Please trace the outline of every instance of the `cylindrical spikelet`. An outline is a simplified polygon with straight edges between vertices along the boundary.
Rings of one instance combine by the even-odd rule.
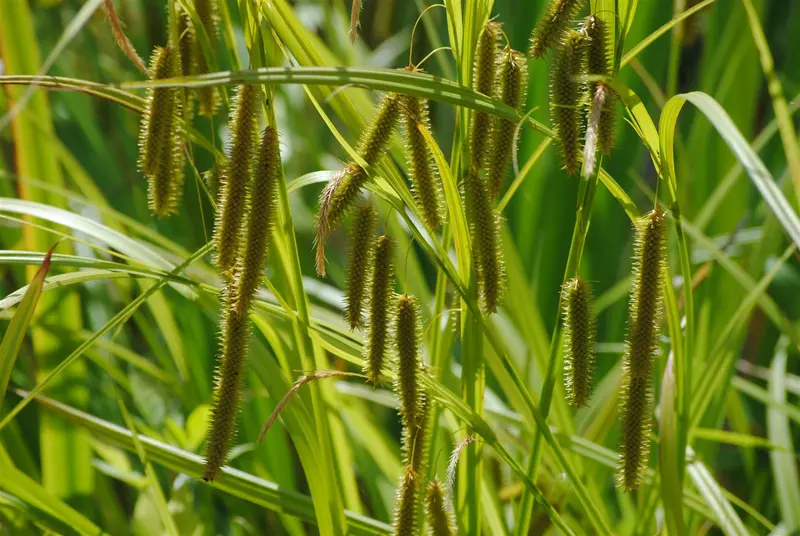
[[[395,321],[395,341],[397,353],[397,372],[395,382],[395,388],[400,400],[400,415],[405,428],[414,431],[418,427],[422,402],[422,394],[419,382],[420,361],[419,356],[420,337],[419,316],[416,300],[413,296],[403,294],[397,298]]]
[[[434,479],[429,483],[426,496],[426,507],[430,529],[430,536],[451,536],[455,533],[452,525],[452,521],[448,511],[445,496],[445,491],[438,480]]]
[[[550,88],[550,109],[551,121],[557,134],[561,150],[563,166],[570,175],[578,174],[580,167],[579,155],[581,148],[581,108],[584,104],[585,89],[584,84],[575,79],[585,74],[586,40],[584,34],[573,30],[567,30],[556,53],[551,71]]]
[[[234,100],[234,107],[229,124],[231,140],[229,160],[223,174],[217,208],[215,226],[215,237],[217,253],[216,261],[222,273],[230,273],[238,256],[243,218],[245,214],[248,191],[257,137],[256,129],[260,108],[260,89],[253,85],[240,85]]]
[[[357,152],[369,166],[376,163],[379,157],[385,152],[399,117],[401,96],[395,93],[388,93],[380,100],[372,120],[362,133]]]
[[[581,407],[586,405],[591,395],[595,363],[595,326],[591,292],[587,284],[583,279],[576,277],[565,284],[562,291],[564,334],[564,367],[565,385],[568,402],[575,406]]]
[[[415,473],[412,469],[407,467],[399,485],[397,493],[397,501],[393,516],[394,536],[419,536],[420,529],[418,513],[421,505],[420,494],[422,487],[422,476]]]
[[[178,25],[179,46],[181,69],[181,76],[192,76],[197,74],[197,37],[188,14],[179,5],[177,8],[178,13],[177,17]],[[193,100],[193,92],[188,88],[183,88],[183,108],[185,121],[190,122],[192,117],[194,105]]]
[[[581,7],[585,4],[585,0],[551,0],[546,15],[542,18],[534,29],[530,41],[531,41],[529,53],[533,58],[538,58],[544,55],[555,42],[570,22],[579,14]]]
[[[148,197],[150,209],[161,218],[176,212],[183,185],[183,143],[182,125],[180,120],[181,108],[181,88],[148,88],[145,110],[141,121],[139,139],[139,166],[148,180]],[[179,76],[180,61],[177,50],[173,47],[157,47],[152,56],[150,69],[154,80]]]
[[[245,373],[245,369],[250,333],[250,325],[247,311],[239,312],[234,305],[236,297],[233,289],[229,288],[224,291],[221,303],[221,327],[220,334],[221,344],[217,369],[212,412],[205,453],[204,481],[212,481],[226,461],[235,432],[237,419]]]
[[[473,261],[476,272],[482,308],[487,313],[494,313],[501,302],[505,287],[505,269],[502,253],[499,217],[491,205],[486,185],[476,173],[468,173],[464,182],[466,205],[466,215],[470,225]]]
[[[590,15],[587,20],[584,27],[589,40],[587,55],[587,71],[589,75],[597,75],[610,76],[613,62],[613,53],[609,45],[608,28],[604,21],[595,15]],[[599,100],[592,100],[592,106],[601,105],[597,127],[598,131],[598,147],[606,155],[610,154],[613,144],[614,116],[613,101],[609,99]],[[600,86],[606,87],[605,92],[610,90],[601,82],[591,82],[589,94],[594,98]]]
[[[363,311],[366,297],[367,285],[371,275],[372,259],[374,252],[375,234],[377,227],[377,210],[372,203],[367,202],[361,205],[350,235],[350,250],[345,297],[345,317],[352,331],[363,324]]]
[[[629,308],[628,331],[623,364],[623,386],[621,396],[621,416],[622,420],[619,473],[618,478],[619,484],[627,491],[635,490],[642,479],[649,455],[652,403],[652,380],[651,376],[660,327],[663,296],[662,274],[666,261],[666,227],[664,215],[654,210],[636,224],[634,279]]]
[[[388,328],[391,317],[390,308],[394,285],[394,275],[393,264],[394,244],[391,238],[385,235],[378,238],[376,245],[369,304],[367,342],[364,348],[364,371],[370,381],[374,384],[378,383],[387,352],[388,334]]]
[[[500,32],[500,25],[491,21],[486,24],[479,37],[476,48],[473,86],[475,90],[487,96],[493,96],[496,82],[496,57]],[[491,119],[487,113],[475,111],[472,115],[472,123],[470,137],[470,145],[472,169],[478,171],[483,167],[491,135]]]
[[[430,229],[437,229],[441,222],[441,187],[432,161],[433,157],[422,133],[417,126],[422,124],[430,133],[430,124],[427,101],[413,96],[405,96],[403,100],[402,113],[410,180],[414,197],[421,214],[424,223]]]
[[[363,185],[367,182],[368,176],[362,168],[354,164],[348,164],[345,168],[330,180],[320,194],[319,209],[315,223],[316,233],[315,239],[316,245],[316,268],[318,275],[325,277],[326,273],[324,247],[327,236],[336,228],[345,214],[354,204]]]
[[[492,134],[492,149],[489,157],[488,182],[490,196],[494,198],[500,193],[514,150],[514,133],[518,123],[512,120],[496,117],[493,119]],[[527,66],[526,59],[520,52],[507,48],[501,53],[500,62],[499,84],[497,88],[496,97],[515,109],[520,110],[524,104],[527,81]]]
[[[201,22],[212,53],[216,50],[218,35],[218,0],[194,0],[194,7]],[[199,114],[203,116],[214,116],[219,106],[219,91],[217,87],[204,87],[197,89],[197,96],[199,103]],[[199,43],[195,49],[196,55],[196,68],[198,74],[205,74],[209,72],[209,64]]]
[[[247,219],[244,240],[242,245],[243,251],[239,265],[238,282],[239,286],[237,306],[237,312],[247,311],[254,293],[258,285],[265,266],[276,210],[277,187],[280,173],[280,152],[278,132],[273,126],[267,126],[263,131],[253,174],[249,207],[249,215]]]

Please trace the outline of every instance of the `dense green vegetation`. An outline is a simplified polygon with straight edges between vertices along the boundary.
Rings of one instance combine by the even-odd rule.
[[[441,508],[461,535],[596,534],[793,534],[800,531],[800,472],[795,448],[800,420],[800,262],[800,151],[794,119],[800,100],[800,2],[788,0],[558,0],[445,0],[442,5],[422,0],[220,0],[218,26],[208,23],[209,0],[0,0],[0,377],[0,534],[233,535],[447,534]],[[153,51],[170,43],[193,63],[162,65],[152,80],[144,71]],[[584,161],[586,123],[599,122],[597,166]],[[246,113],[232,114],[234,96],[256,89]],[[160,124],[140,133],[143,112],[154,109]],[[608,56],[590,46],[606,28]],[[369,236],[351,260],[358,226]],[[373,263],[384,270],[385,279],[367,277]],[[666,235],[646,234],[649,224],[666,227]],[[440,515],[425,516],[423,497]],[[140,146],[166,159],[149,161]],[[384,361],[367,361],[385,346]],[[249,198],[236,185],[251,182]]]

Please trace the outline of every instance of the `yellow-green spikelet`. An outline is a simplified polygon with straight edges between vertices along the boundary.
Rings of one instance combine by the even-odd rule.
[[[181,67],[180,72],[183,77],[197,75],[197,37],[188,14],[178,5],[178,17],[177,15],[178,26],[179,46]],[[183,88],[183,103],[184,119],[187,123],[191,121],[194,108],[194,95],[192,90],[188,88]]]
[[[497,117],[493,118],[492,134],[492,143],[488,166],[488,177],[489,194],[493,199],[500,193],[514,150],[514,135],[517,125],[517,121]],[[495,97],[517,110],[521,110],[524,104],[527,82],[527,66],[526,59],[521,53],[507,47],[501,54],[499,80]]]
[[[426,496],[426,507],[430,529],[430,536],[451,536],[455,534],[447,507],[444,490],[438,480],[434,479],[429,483]]]
[[[194,0],[194,6],[208,40],[212,53],[216,50],[218,37],[218,0]],[[199,104],[199,114],[203,116],[212,116],[216,114],[220,104],[219,89],[214,87],[197,88],[197,96]],[[209,72],[209,66],[199,42],[195,49],[196,57],[196,68],[198,74],[205,74]]]
[[[475,90],[489,97],[494,96],[496,81],[496,60],[500,31],[500,24],[489,21],[483,29],[479,37],[476,47],[473,86]],[[472,122],[470,136],[471,170],[477,172],[483,168],[491,137],[491,119],[488,113],[480,111],[474,111],[472,115]]]
[[[370,381],[375,385],[379,382],[381,371],[385,361],[388,342],[388,328],[391,318],[391,302],[394,286],[394,275],[393,264],[394,244],[392,239],[385,235],[378,238],[375,251],[369,303],[367,340],[363,350],[364,366],[364,371]]]
[[[146,103],[140,126],[139,141],[139,166],[148,181],[148,200],[150,209],[159,217],[165,217],[177,211],[177,205],[182,192],[183,180],[183,135],[181,118],[181,88],[161,88],[157,87],[148,89]],[[150,69],[154,80],[179,76],[180,60],[176,49],[170,46],[156,48],[152,56]]]
[[[653,396],[652,381],[653,361],[657,350],[663,303],[662,273],[666,263],[666,223],[663,214],[654,210],[636,223],[634,278],[629,307],[628,332],[623,362],[623,383],[620,406],[622,423],[618,482],[627,491],[635,490],[641,481],[649,458],[652,403]]]
[[[572,405],[581,407],[587,404],[591,395],[595,364],[595,325],[591,292],[586,282],[579,277],[572,279],[565,284],[562,293],[564,332],[564,366],[565,388],[568,402]]]
[[[580,169],[579,155],[581,151],[581,109],[584,104],[585,90],[584,84],[575,80],[586,73],[586,36],[579,31],[567,30],[555,55],[551,71],[550,86],[550,109],[551,121],[557,134],[561,151],[563,168],[571,175],[577,174]]]
[[[399,118],[401,97],[398,93],[387,93],[380,101],[371,121],[362,133],[357,150],[358,154],[370,166],[375,164],[381,155],[385,153],[392,134]]]
[[[256,130],[260,107],[260,89],[253,85],[240,85],[234,98],[234,105],[229,124],[231,136],[229,157],[227,165],[222,175],[215,222],[216,261],[222,273],[230,273],[239,254],[242,223],[245,215],[249,185],[253,164],[257,135]]]
[[[505,288],[505,269],[501,244],[499,216],[492,206],[487,189],[487,184],[475,173],[467,173],[464,183],[466,206],[466,215],[470,225],[472,250],[473,254],[473,264],[476,270],[478,289],[480,295],[482,308],[485,313],[494,313],[501,302]]]
[[[368,176],[362,168],[354,164],[348,164],[343,170],[335,175],[326,185],[320,195],[319,208],[315,223],[316,261],[317,274],[324,277],[326,273],[324,248],[327,237],[338,225],[345,214],[355,203],[361,189],[368,180]]]
[[[432,162],[433,157],[423,134],[417,126],[421,125],[430,132],[430,124],[428,106],[428,101],[417,97],[405,96],[401,110],[404,128],[404,134],[412,192],[423,219],[424,224],[430,229],[437,229],[441,223],[441,211],[442,201],[441,186]]]
[[[246,220],[246,225],[238,271],[238,289],[237,311],[247,311],[254,293],[258,286],[266,263],[269,245],[277,207],[277,188],[280,177],[280,152],[278,131],[273,127],[268,125],[262,133],[258,152],[253,172],[249,205],[249,215]]]
[[[587,54],[587,71],[589,75],[596,75],[611,76],[611,68],[613,61],[613,53],[609,45],[608,27],[604,21],[595,15],[590,15],[584,26],[589,40]],[[614,115],[613,101],[607,99],[600,112],[600,119],[598,125],[598,146],[604,154],[609,155],[613,147]],[[606,86],[601,82],[591,82],[589,94],[592,99],[595,95],[599,86]]]
[[[544,55],[553,45],[566,28],[569,23],[578,15],[582,7],[585,3],[585,0],[551,0],[546,14],[539,22],[533,30],[530,41],[529,55],[534,58],[538,58]]]
[[[363,325],[363,310],[365,305],[368,283],[371,277],[372,259],[374,254],[375,234],[377,227],[377,210],[372,203],[367,202],[361,205],[350,235],[350,248],[345,297],[345,316],[349,326],[353,330]]]
[[[221,299],[220,346],[213,399],[212,413],[205,451],[205,465],[203,477],[206,481],[214,480],[220,469],[225,463],[234,437],[245,373],[245,368],[251,328],[247,311],[238,312],[235,306],[237,292],[229,285],[224,291]]]
[[[420,339],[419,314],[415,297],[404,294],[398,297],[396,307],[394,336],[397,354],[397,368],[395,382],[395,388],[400,401],[400,414],[405,429],[414,430],[419,426],[420,411],[422,404],[422,393],[419,379],[420,359],[419,361]]]
[[[397,501],[393,516],[394,536],[419,536],[420,532],[419,519],[418,513],[420,505],[420,492],[422,489],[422,475],[416,474],[410,467],[406,467],[397,492]]]

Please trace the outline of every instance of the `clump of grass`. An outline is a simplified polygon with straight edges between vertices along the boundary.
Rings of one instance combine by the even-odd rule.
[[[437,229],[441,223],[441,187],[432,162],[433,157],[419,126],[425,127],[430,133],[430,124],[428,106],[428,100],[406,95],[403,99],[402,114],[410,180],[415,201],[421,213],[424,224],[430,229]]]
[[[514,150],[514,135],[517,125],[517,121],[497,117],[493,118],[491,152],[489,157],[488,176],[489,195],[494,198],[498,195],[502,188]],[[524,104],[527,81],[527,68],[526,59],[521,53],[507,47],[499,57],[500,71],[496,97],[515,109],[520,110]]]
[[[369,306],[367,342],[364,348],[364,371],[372,385],[378,385],[382,368],[386,357],[388,341],[388,328],[391,317],[390,308],[394,285],[394,274],[393,265],[394,243],[390,237],[385,235],[378,238],[376,245]]]
[[[610,76],[613,62],[613,53],[609,44],[608,28],[605,22],[595,15],[590,15],[585,23],[584,28],[588,37],[587,58],[587,74],[592,75]],[[599,91],[603,91],[607,94],[611,91],[603,82],[595,81],[589,83],[589,94],[593,97],[592,106],[600,106],[599,116],[597,124],[598,138],[598,147],[604,154],[609,155],[613,146],[614,116],[613,101],[606,99],[599,100],[595,97]]]
[[[565,388],[568,402],[573,405],[579,407],[587,405],[592,392],[595,363],[595,325],[591,292],[587,283],[577,276],[566,283],[562,291],[564,334],[564,364]]]
[[[215,224],[216,261],[223,274],[231,274],[239,251],[241,228],[246,209],[250,178],[252,170],[257,137],[256,128],[260,110],[261,90],[255,85],[240,85],[234,98],[234,105],[229,124],[231,135],[229,159],[221,179]]]
[[[473,84],[475,90],[487,96],[493,96],[496,82],[496,57],[500,33],[500,28],[499,24],[489,21],[483,29],[478,40],[475,55],[474,77]],[[472,124],[470,138],[470,145],[472,164],[472,169],[477,171],[482,169],[489,144],[491,128],[491,120],[487,112],[474,111],[472,115]]]
[[[534,29],[531,36],[529,54],[534,58],[538,58],[542,56],[550,49],[567,27],[567,26],[579,13],[584,2],[583,0],[551,0],[546,15],[542,18]]]
[[[661,320],[663,300],[662,272],[665,267],[666,228],[664,215],[655,209],[636,223],[634,274],[634,282],[631,292],[628,325],[628,333],[623,361],[623,386],[621,396],[622,425],[618,482],[627,491],[635,490],[642,480],[649,456],[652,405],[653,398],[652,377],[653,362],[656,352]]]
[[[447,507],[445,492],[440,482],[436,478],[429,483],[426,496],[426,507],[431,536],[451,536],[455,534]]]
[[[573,30],[567,30],[556,53],[551,71],[550,86],[550,109],[551,121],[557,134],[561,151],[563,168],[571,175],[578,174],[580,167],[579,155],[581,150],[581,107],[583,106],[584,84],[576,79],[586,73],[586,38],[583,33]]]
[[[377,227],[377,210],[372,203],[366,202],[360,207],[350,235],[350,247],[346,289],[345,294],[345,317],[352,331],[363,324],[363,313],[368,283],[371,277],[372,259],[374,254],[375,234]]]
[[[468,173],[464,181],[464,193],[466,201],[466,214],[470,223],[471,241],[473,253],[473,263],[475,267],[482,309],[487,313],[493,313],[501,303],[505,286],[505,270],[500,233],[500,219],[491,203],[485,182],[475,173]]]
[[[139,166],[148,181],[148,202],[151,211],[161,218],[176,213],[183,186],[183,135],[181,119],[181,89],[155,87],[148,89],[146,103],[140,126],[139,139]],[[178,52],[173,46],[156,47],[151,59],[152,80],[156,80],[178,76],[180,67],[180,60]]]

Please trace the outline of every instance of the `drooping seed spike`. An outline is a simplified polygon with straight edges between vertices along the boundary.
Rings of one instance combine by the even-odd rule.
[[[180,58],[181,67],[180,72],[183,77],[197,75],[197,64],[198,49],[197,36],[188,13],[179,5],[177,8],[178,12],[177,16]],[[183,88],[183,103],[184,119],[187,123],[191,122],[194,109],[194,92],[188,88]]]
[[[249,215],[246,220],[245,234],[242,246],[243,251],[239,265],[238,282],[239,286],[237,306],[237,311],[243,312],[248,310],[253,296],[257,288],[265,266],[277,209],[277,186],[280,179],[281,163],[278,131],[273,127],[268,125],[262,133],[258,153],[253,172],[249,210]]]
[[[579,277],[572,279],[565,284],[562,292],[564,333],[564,366],[565,388],[568,402],[572,405],[579,407],[585,406],[588,402],[592,392],[595,363],[595,325],[591,292],[586,282]]]
[[[149,88],[147,94],[146,103],[140,126],[139,141],[139,166],[148,180],[148,199],[150,208],[158,217],[165,217],[177,211],[177,205],[182,192],[183,180],[183,134],[181,120],[181,93],[179,88]],[[177,50],[170,46],[156,48],[152,56],[150,70],[154,80],[178,76],[180,67],[180,60]]]
[[[470,223],[471,239],[473,254],[473,261],[476,271],[479,292],[483,311],[488,314],[495,312],[501,302],[505,288],[505,280],[506,276],[501,244],[499,216],[491,204],[486,184],[476,173],[468,173],[464,181],[467,219]]]
[[[529,51],[529,55],[534,58],[538,58],[544,55],[553,45],[564,31],[569,23],[578,15],[585,2],[584,0],[551,0],[546,15],[542,18],[534,29],[530,40],[531,42]]]
[[[419,378],[420,362],[419,354],[420,350],[420,331],[418,306],[414,297],[404,294],[397,298],[395,321],[395,340],[397,355],[397,371],[395,383],[395,388],[400,400],[400,415],[405,428],[413,431],[418,427],[422,402],[422,395]]]
[[[587,55],[587,71],[589,75],[595,75],[610,76],[613,63],[613,52],[609,46],[610,40],[608,33],[608,27],[604,21],[595,15],[590,15],[583,27],[589,39]],[[589,84],[589,94],[593,97],[592,106],[600,106],[597,125],[598,147],[604,154],[609,155],[613,147],[614,119],[613,100],[606,98],[600,101],[595,97],[602,86],[607,96],[611,90],[602,82],[596,81]]]
[[[431,405],[429,400],[426,396],[420,395],[420,407],[417,417],[417,425],[413,428],[403,427],[402,438],[402,444],[403,464],[415,474],[421,481],[427,473],[429,458],[429,447],[432,431],[431,426]],[[425,521],[424,498],[424,490],[420,481],[420,487],[417,492],[415,512],[417,526],[423,526]]]
[[[652,377],[653,363],[658,347],[663,301],[662,273],[666,265],[666,222],[663,214],[654,210],[636,223],[634,278],[629,307],[628,331],[623,362],[623,386],[621,394],[621,411],[622,425],[618,482],[627,491],[635,490],[641,481],[648,463],[653,399]]]
[[[451,536],[455,535],[450,514],[447,508],[447,503],[444,490],[438,479],[434,479],[429,483],[426,496],[426,507],[430,529],[430,536]]]
[[[350,250],[345,297],[345,316],[351,330],[363,326],[363,312],[367,295],[367,286],[371,277],[372,259],[374,253],[375,235],[377,227],[377,210],[372,203],[367,202],[361,205],[350,235]]]
[[[252,170],[257,137],[256,128],[260,110],[260,89],[253,85],[240,85],[234,98],[234,107],[229,121],[230,137],[230,156],[222,177],[215,222],[216,261],[222,273],[231,273],[240,250],[242,223],[245,215],[250,179]]]
[[[517,127],[517,121],[496,117],[493,119],[491,152],[489,158],[488,177],[489,195],[495,199],[500,192],[514,151],[514,134]],[[499,81],[496,97],[516,110],[521,110],[524,104],[527,84],[527,62],[523,54],[507,47],[500,55],[500,66]]]
[[[194,7],[201,22],[212,53],[217,49],[219,21],[217,0],[194,0]],[[197,88],[197,95],[199,103],[199,115],[204,116],[212,116],[216,114],[220,103],[219,90],[216,86]],[[199,42],[195,49],[197,69],[197,74],[206,74],[210,72],[208,61]]]
[[[420,495],[422,488],[422,476],[417,474],[410,468],[406,468],[397,491],[397,501],[393,516],[394,536],[419,536],[420,530],[418,512],[421,506]]]
[[[430,132],[430,124],[427,100],[411,96],[404,96],[401,110],[402,114],[410,180],[415,201],[420,212],[424,223],[429,229],[437,229],[441,223],[442,198],[441,185],[433,165],[433,157],[423,134],[419,128],[420,124]]]
[[[355,203],[361,189],[367,182],[368,176],[362,168],[354,164],[349,164],[330,180],[320,194],[319,209],[315,223],[316,263],[317,274],[323,277],[326,275],[325,256],[324,248],[327,237],[339,224],[345,214]]]
[[[396,93],[387,93],[380,101],[371,122],[367,126],[363,132],[358,147],[357,152],[369,166],[374,165],[386,150],[399,117],[401,96]]]
[[[476,48],[473,86],[475,90],[489,97],[493,96],[496,82],[496,61],[500,32],[500,24],[491,21],[486,24],[479,37]],[[482,170],[491,138],[491,120],[489,115],[484,112],[475,111],[472,115],[472,122],[470,136],[470,145],[472,169],[477,171]]]
[[[364,371],[372,385],[377,385],[380,379],[380,374],[386,358],[388,339],[388,328],[392,319],[391,303],[394,286],[394,271],[393,266],[394,244],[391,238],[385,235],[378,238],[374,258],[374,264],[370,292],[367,340],[363,353],[364,363]]]
[[[550,109],[551,121],[558,136],[564,169],[571,175],[577,174],[580,168],[581,130],[580,126],[585,93],[585,85],[576,79],[585,73],[586,41],[584,34],[573,30],[567,30],[555,55],[551,71],[550,88]]]
[[[217,368],[210,426],[207,436],[205,456],[204,480],[211,481],[215,479],[220,469],[226,462],[235,433],[245,373],[245,367],[251,329],[247,311],[238,312],[234,304],[236,300],[236,291],[229,286],[223,293],[221,304],[220,352]]]

